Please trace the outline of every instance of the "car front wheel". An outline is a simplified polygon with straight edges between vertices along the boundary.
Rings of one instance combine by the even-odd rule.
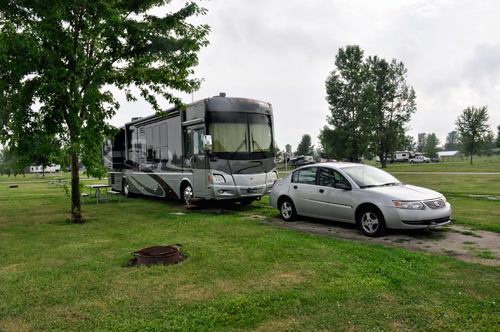
[[[385,221],[382,214],[377,208],[373,207],[367,207],[359,214],[357,222],[358,226],[363,233],[367,236],[372,237],[379,237],[384,235],[386,231]]]
[[[281,201],[280,205],[280,209],[281,215],[285,221],[286,221],[290,222],[296,220],[297,214],[293,203],[290,199],[286,198]]]

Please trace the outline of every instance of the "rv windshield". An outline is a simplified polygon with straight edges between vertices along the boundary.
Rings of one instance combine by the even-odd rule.
[[[213,142],[212,152],[217,153],[251,153],[274,152],[273,143],[272,120],[271,115],[246,113],[211,113],[211,121],[209,125],[209,132],[212,136]]]

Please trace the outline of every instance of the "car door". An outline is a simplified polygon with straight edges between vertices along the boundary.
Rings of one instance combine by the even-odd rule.
[[[346,178],[337,171],[331,168],[321,167],[318,173],[318,185],[315,191],[314,196],[313,206],[315,213],[319,216],[334,220],[354,222],[354,211],[351,196],[352,192],[351,190],[335,188],[335,183],[342,183],[350,186],[350,184]]]
[[[313,214],[312,202],[314,199],[315,193],[317,189],[316,181],[317,167],[309,167],[307,168],[301,169],[294,172],[292,176],[292,182],[289,190],[289,194],[292,199],[298,214]]]

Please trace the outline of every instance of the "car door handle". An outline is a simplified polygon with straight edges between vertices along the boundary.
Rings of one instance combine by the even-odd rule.
[[[297,186],[293,186],[294,189],[297,189]]]
[[[321,189],[317,192],[322,193],[324,193],[324,191],[325,190]]]

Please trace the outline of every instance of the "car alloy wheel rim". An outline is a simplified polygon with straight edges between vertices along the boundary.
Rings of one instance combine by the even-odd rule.
[[[292,212],[292,208],[290,204],[287,202],[286,202],[282,204],[282,213],[285,218],[290,218]]]
[[[379,226],[379,222],[377,217],[372,213],[368,212],[363,215],[361,222],[363,228],[366,232],[371,234],[376,232]]]

